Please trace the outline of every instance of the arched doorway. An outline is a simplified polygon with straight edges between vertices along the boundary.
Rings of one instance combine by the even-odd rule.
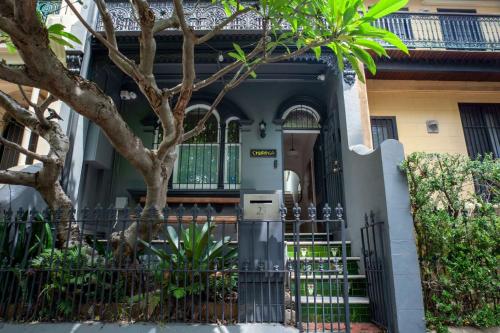
[[[342,185],[340,135],[338,124],[337,114],[333,112],[324,112],[320,114],[316,108],[307,104],[297,103],[285,109],[281,116],[283,139],[283,166],[284,170],[296,173],[301,185],[301,195],[297,197],[291,197],[285,192],[284,201],[288,209],[288,218],[293,218],[293,206],[296,202],[302,209],[301,218],[307,218],[307,209],[311,203],[315,203],[317,208],[317,216],[322,218],[322,208],[327,202],[332,208],[339,203],[343,204],[343,189]]]
[[[293,217],[293,207],[296,202],[302,209],[302,217],[307,217],[307,206],[312,202],[316,202],[314,174],[314,146],[319,137],[321,128],[320,121],[321,119],[319,113],[313,108],[307,105],[301,104],[297,104],[286,109],[282,116],[283,143],[284,173],[285,186],[284,197],[285,206],[287,206],[289,217]],[[300,186],[300,193],[290,193],[290,187],[293,181],[298,181],[298,186]]]

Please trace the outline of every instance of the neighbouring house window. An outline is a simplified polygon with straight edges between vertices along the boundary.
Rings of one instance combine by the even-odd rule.
[[[466,144],[469,156],[474,159],[479,155],[483,156],[490,153],[496,158],[500,158],[500,104],[459,104],[460,113],[463,127]]]
[[[7,147],[0,145],[0,170],[4,170],[12,167],[18,165],[19,153],[17,150]],[[20,144],[22,143],[24,128],[18,123],[12,120],[8,121],[2,134],[3,137],[8,140],[15,143]]]
[[[225,161],[225,169],[224,188],[231,189],[235,189],[239,188],[240,180],[240,124],[238,118],[229,118],[226,124],[226,128]]]
[[[378,148],[382,142],[388,139],[398,139],[396,123],[396,117],[371,117],[371,126],[373,146],[374,150]]]

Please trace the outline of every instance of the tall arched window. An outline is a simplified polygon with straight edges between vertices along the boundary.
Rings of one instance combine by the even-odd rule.
[[[206,129],[199,135],[177,146],[178,157],[172,175],[170,187],[175,190],[214,190],[218,189],[235,190],[240,189],[240,120],[236,117],[230,117],[222,118],[217,111],[213,111],[205,124]],[[191,131],[211,108],[206,104],[198,104],[188,107],[184,122],[184,132]],[[158,123],[154,131],[153,147],[157,149],[162,139],[162,130]]]
[[[214,111],[205,123],[206,128],[202,133],[179,145],[177,149],[178,157],[173,175],[172,187],[182,189],[212,189],[217,188],[218,181],[219,155],[220,148],[219,121],[218,113]],[[193,105],[186,110],[186,114],[184,122],[184,131],[187,132],[193,129],[209,110],[209,107],[205,105]]]

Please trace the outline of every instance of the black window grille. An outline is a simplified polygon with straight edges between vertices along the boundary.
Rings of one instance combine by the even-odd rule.
[[[32,132],[30,138],[28,149],[31,151],[36,152],[37,147],[39,139],[39,135],[35,133]],[[26,159],[26,164],[33,164],[34,160],[35,159],[31,156],[27,156]]]
[[[297,105],[292,107],[285,112],[283,117],[284,121],[283,125],[283,129],[304,130],[313,130],[321,128],[319,121],[319,116],[315,110],[308,106],[304,105]]]
[[[500,158],[500,104],[459,104],[460,112],[468,154],[472,158],[477,158],[479,155],[492,154],[494,158]]]
[[[371,126],[373,146],[374,150],[378,148],[382,142],[388,139],[398,139],[397,129],[396,122],[396,117],[371,117]]]
[[[205,130],[200,134],[177,146],[178,156],[169,188],[176,190],[196,190],[239,189],[240,183],[240,123],[238,118],[230,118],[223,122],[218,115],[215,111],[205,123]],[[197,105],[188,108],[184,122],[184,131],[187,132],[194,128],[210,108],[204,105]],[[162,131],[161,126],[156,126],[154,133],[153,147],[157,148],[162,139]]]
[[[238,189],[240,184],[240,158],[241,154],[240,133],[240,124],[238,118],[232,118],[227,121],[226,130],[225,157],[225,170],[224,187],[227,189]]]
[[[4,170],[12,167],[17,165],[19,157],[19,152],[14,149],[0,145],[0,170]],[[22,143],[24,128],[19,124],[12,120],[8,121],[2,134],[3,137],[8,140],[15,143],[20,144]]]

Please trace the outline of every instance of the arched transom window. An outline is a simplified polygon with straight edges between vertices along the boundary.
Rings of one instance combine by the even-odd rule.
[[[318,130],[321,128],[320,123],[320,118],[318,113],[312,108],[306,105],[295,105],[285,111],[282,118],[283,120],[283,129],[296,130]]]
[[[205,131],[176,147],[178,156],[171,181],[171,189],[207,190],[220,189],[238,189],[240,182],[240,150],[239,133],[240,127],[238,118],[229,118],[222,121],[218,112],[214,110],[205,123]],[[188,107],[184,122],[184,133],[192,130],[206,114],[210,108],[208,105],[199,104]],[[161,142],[162,136],[160,125],[155,131],[155,147]]]

